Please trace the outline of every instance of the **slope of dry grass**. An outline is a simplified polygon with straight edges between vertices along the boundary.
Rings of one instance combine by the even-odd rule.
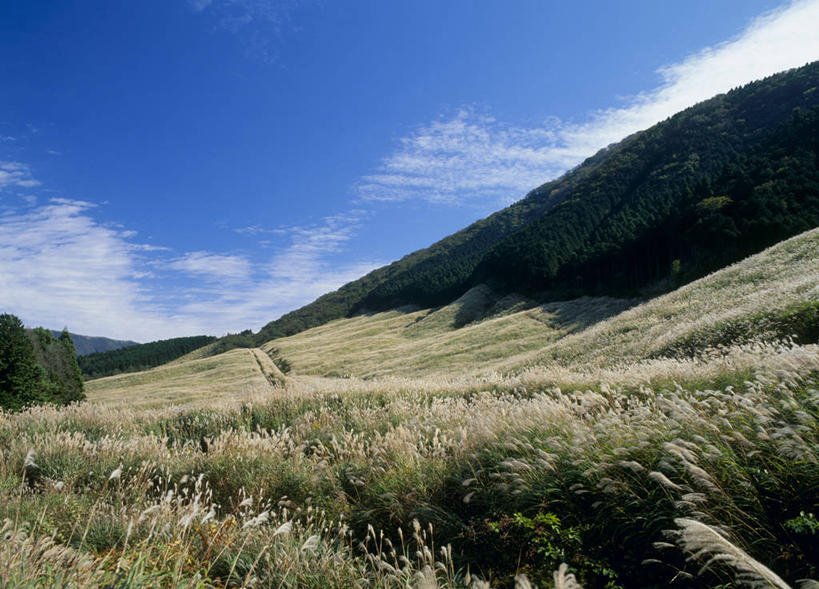
[[[476,287],[448,306],[433,310],[404,309],[340,320],[266,344],[265,350],[276,346],[299,374],[369,377],[388,375],[414,377],[427,375],[466,374],[515,371],[540,366],[550,369],[553,365],[599,367],[651,357],[674,342],[708,326],[765,311],[781,310],[792,304],[819,299],[819,230],[813,230],[777,245],[761,253],[661,297],[633,307],[633,301],[590,297],[521,309],[526,300],[510,297],[504,300],[507,311],[481,320],[482,313],[491,312],[494,299],[486,287]]]
[[[512,296],[499,303],[481,287],[447,307],[431,311],[406,309],[344,320],[271,343],[295,366],[282,387],[270,384],[281,377],[263,351],[243,349],[91,382],[90,402],[62,409],[42,408],[0,416],[0,573],[4,587],[452,587],[571,586],[575,579],[588,587],[731,586],[734,581],[785,587],[819,575],[819,346],[757,342],[703,351],[695,357],[657,357],[657,352],[703,327],[819,298],[818,231],[812,231],[663,297],[625,310],[629,302],[592,298],[527,308],[528,302]],[[328,371],[353,376],[328,379]]]
[[[245,349],[236,349],[217,356],[172,363],[145,371],[107,377],[86,382],[87,399],[93,403],[136,406],[159,406],[188,403],[223,397],[245,396],[249,391],[272,385],[270,381],[283,377],[267,355],[260,351]],[[264,373],[259,362],[264,362]]]
[[[0,568],[8,586],[240,587],[469,587],[477,577],[496,586],[511,586],[513,577],[523,575],[545,587],[561,562],[587,586],[665,586],[673,577],[680,588],[728,583],[736,572],[717,563],[701,578],[680,547],[698,550],[689,532],[690,521],[703,522],[749,563],[755,558],[788,583],[817,574],[815,517],[819,484],[819,351],[816,346],[770,346],[756,345],[693,361],[667,360],[576,375],[577,388],[562,389],[518,375],[446,380],[289,379],[287,388],[265,386],[236,400],[227,395],[192,405],[139,408],[89,403],[63,409],[37,408],[18,415],[0,415],[0,521],[6,519],[0,539]],[[662,384],[662,375],[674,364],[692,380]],[[680,521],[686,525],[679,547],[670,535]]]

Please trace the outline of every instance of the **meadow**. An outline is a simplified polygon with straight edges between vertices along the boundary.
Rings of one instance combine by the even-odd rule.
[[[807,341],[818,293],[819,231],[812,231],[659,298],[644,302],[590,299],[536,306],[522,299],[497,302],[486,289],[473,292],[450,307],[359,316],[271,342],[295,368],[286,378],[274,373],[259,350],[235,350],[210,358],[192,358],[149,371],[91,381],[86,402],[61,409],[42,407],[0,416],[0,587],[599,587],[808,586],[819,574],[819,348]]]

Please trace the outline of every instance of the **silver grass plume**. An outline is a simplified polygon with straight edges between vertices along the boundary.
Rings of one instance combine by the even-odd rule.
[[[553,573],[555,589],[583,589],[581,584],[576,581],[574,574],[568,573],[568,566],[566,563],[562,563],[556,572]]]
[[[737,570],[736,581],[752,587],[774,587],[780,589],[792,589],[779,576],[732,543],[715,529],[701,522],[686,518],[675,518],[675,523],[681,528],[677,535],[677,543],[692,554],[692,559],[701,559],[706,556],[710,557],[700,571],[700,575],[715,562],[723,562]]]

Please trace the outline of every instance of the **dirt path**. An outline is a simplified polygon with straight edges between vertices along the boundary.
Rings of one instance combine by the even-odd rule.
[[[249,352],[256,362],[261,373],[272,385],[283,386],[286,380],[284,375],[278,368],[269,356],[262,350],[258,348],[250,348]]]

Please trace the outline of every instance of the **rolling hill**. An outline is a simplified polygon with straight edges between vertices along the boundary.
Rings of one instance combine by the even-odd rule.
[[[700,371],[688,361],[710,347],[741,346],[757,340],[774,341],[794,338],[800,344],[819,344],[819,228],[782,242],[748,258],[659,297],[643,301],[605,297],[581,297],[573,300],[538,303],[520,296],[498,295],[485,286],[477,286],[449,305],[432,309],[404,308],[336,320],[289,337],[276,339],[257,349],[236,349],[209,357],[202,348],[165,365],[149,370],[88,381],[87,396],[93,402],[140,404],[180,403],[209,398],[230,398],[271,379],[282,383],[284,378],[270,359],[270,354],[280,355],[292,365],[294,382],[305,382],[304,378],[323,377],[322,387],[333,387],[331,380],[408,379],[415,382],[460,379],[470,383],[502,382],[519,377],[544,382],[579,381],[595,374],[617,372],[620,365],[657,364],[648,374],[664,373],[668,377],[688,378]],[[261,356],[266,365],[262,371],[253,358]]]
[[[148,371],[89,381],[87,403],[63,409],[43,408],[0,418],[9,500],[0,503],[0,514],[10,523],[16,510],[39,522],[31,538],[72,538],[73,529],[90,529],[87,556],[121,544],[125,568],[143,557],[155,580],[176,559],[195,585],[199,572],[224,580],[239,557],[221,561],[217,551],[237,550],[246,567],[255,562],[269,586],[310,586],[319,575],[326,586],[352,586],[363,578],[376,587],[408,586],[429,577],[431,586],[467,588],[476,576],[509,587],[521,573],[543,586],[570,571],[587,587],[720,586],[747,570],[726,559],[708,560],[718,549],[740,555],[762,581],[780,574],[784,588],[817,575],[816,519],[819,346],[819,229],[812,229],[661,296],[644,301],[588,296],[545,304],[478,285],[448,305],[427,309],[407,307],[341,319],[266,344],[289,360],[294,370],[283,382],[269,356],[260,349],[234,349],[209,357],[194,353]],[[115,565],[101,559],[71,574],[91,587],[116,577]],[[36,492],[16,494],[34,447],[45,479]],[[697,533],[713,538],[711,552],[702,552]],[[547,538],[553,550],[536,551]]]
[[[275,339],[264,347],[277,348],[293,367],[294,373],[324,376],[416,376],[521,372],[526,367],[571,366],[589,370],[664,356],[685,355],[687,341],[693,354],[706,347],[747,342],[756,336],[772,339],[798,335],[803,343],[818,343],[819,330],[819,229],[813,229],[662,296],[644,302],[606,297],[589,297],[539,304],[517,297],[498,297],[486,286],[476,287],[449,305],[434,309],[401,309],[337,320],[286,338]],[[458,319],[469,306],[472,321],[463,326]],[[775,321],[791,316],[794,321]]]

